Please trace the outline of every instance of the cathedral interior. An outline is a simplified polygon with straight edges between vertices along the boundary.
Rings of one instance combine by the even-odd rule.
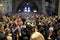
[[[0,40],[60,40],[60,0],[0,0]]]
[[[58,15],[58,12],[59,0],[0,0],[0,10],[1,12],[0,13],[4,14],[9,13],[19,13],[24,12],[24,8],[27,7],[28,8],[29,6],[31,11],[29,12],[34,12],[34,10],[38,12],[39,13],[51,15]]]

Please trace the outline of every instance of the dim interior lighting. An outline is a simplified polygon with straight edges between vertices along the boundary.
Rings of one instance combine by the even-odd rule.
[[[37,12],[37,10],[32,11],[35,12]]]
[[[29,5],[29,3],[26,4]]]

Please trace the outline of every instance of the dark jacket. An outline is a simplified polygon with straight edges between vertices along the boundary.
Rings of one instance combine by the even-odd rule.
[[[57,40],[60,40],[60,36],[57,36]]]
[[[3,33],[1,31],[0,33],[0,40],[7,40],[7,39]]]

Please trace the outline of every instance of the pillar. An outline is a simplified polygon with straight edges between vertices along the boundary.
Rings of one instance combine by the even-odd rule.
[[[60,0],[59,0],[59,3],[58,14],[60,20]]]
[[[46,15],[45,3],[45,0],[42,0],[42,14],[45,15]]]
[[[3,5],[2,10],[2,14],[4,14],[12,12],[12,0],[2,0]]]
[[[3,0],[0,0],[0,13],[2,13],[2,7],[3,5],[1,1]]]

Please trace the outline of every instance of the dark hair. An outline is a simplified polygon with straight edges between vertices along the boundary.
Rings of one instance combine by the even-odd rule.
[[[58,19],[58,23],[60,23],[60,19]]]
[[[13,22],[13,26],[16,26],[15,22],[14,24]]]

